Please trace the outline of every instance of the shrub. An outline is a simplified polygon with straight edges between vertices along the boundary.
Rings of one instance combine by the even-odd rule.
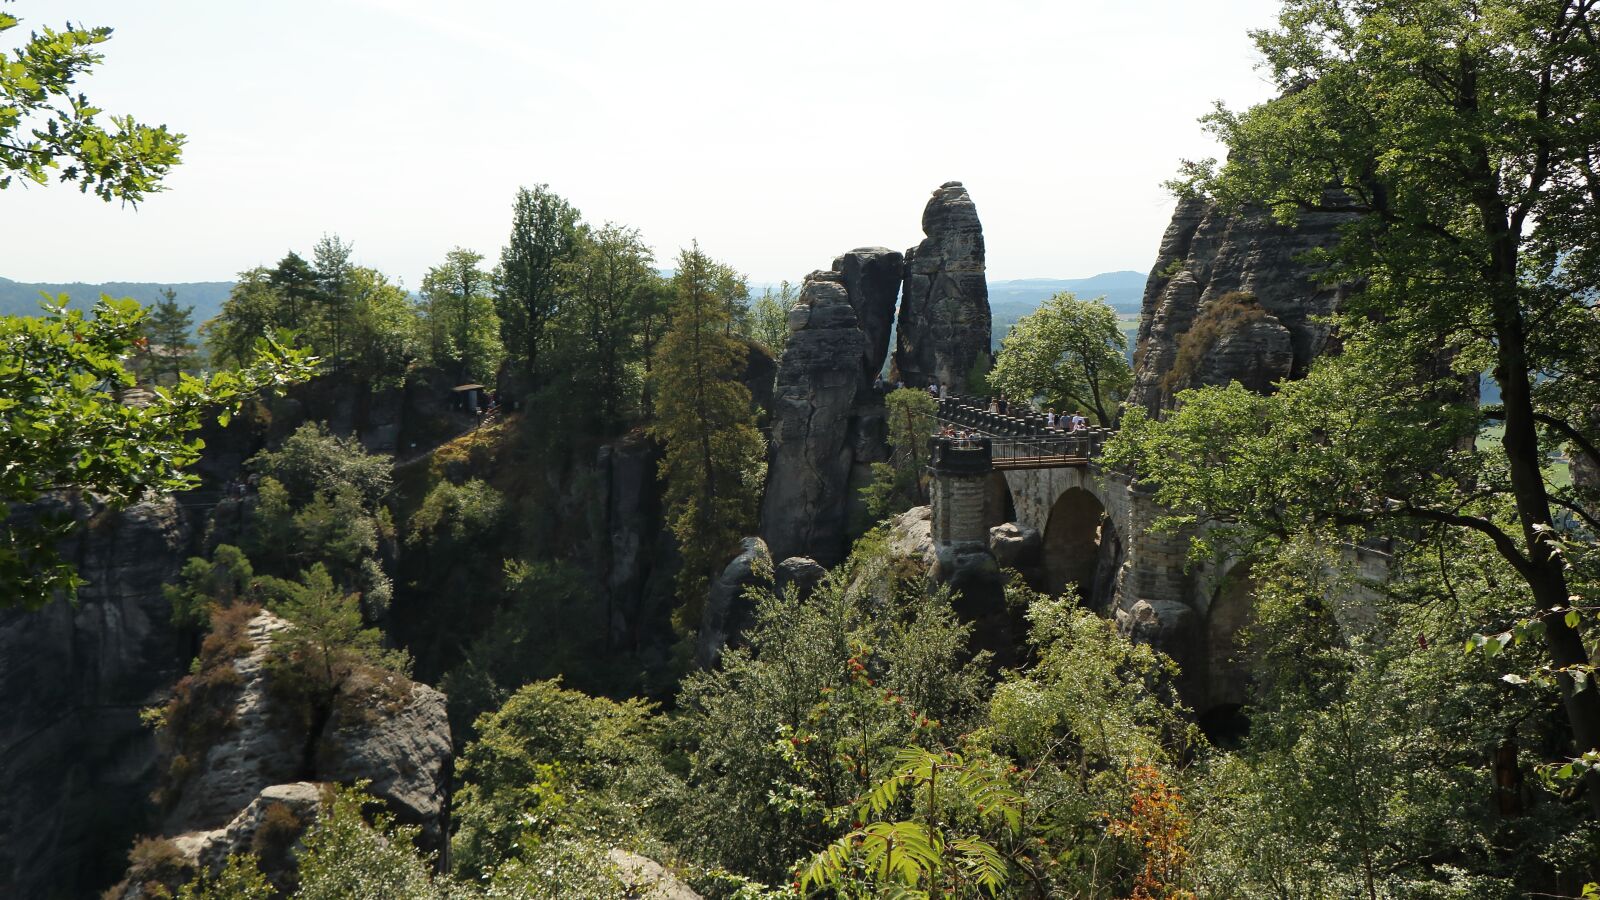
[[[147,837],[136,840],[128,855],[129,866],[122,882],[102,894],[103,900],[116,900],[126,894],[130,887],[141,888],[141,895],[150,898],[171,898],[176,890],[194,874],[194,868],[171,839],[161,837]]]
[[[492,867],[511,855],[513,846],[538,841],[576,824],[589,833],[618,833],[629,825],[635,810],[664,788],[669,780],[654,744],[657,728],[651,705],[635,700],[620,703],[562,688],[558,679],[524,685],[497,711],[480,716],[475,726],[480,737],[465,748],[457,765],[456,818],[460,826],[452,846],[457,869],[465,875]]]
[[[1224,337],[1240,331],[1252,324],[1265,319],[1268,315],[1251,293],[1235,291],[1224,294],[1205,305],[1189,328],[1180,338],[1173,366],[1163,377],[1160,383],[1163,390],[1170,393],[1187,384],[1197,372],[1207,353]]]
[[[215,875],[203,874],[181,887],[176,896],[176,900],[271,900],[274,896],[274,891],[258,866],[254,857],[248,854],[234,854],[229,856],[222,870]]]
[[[234,664],[235,660],[249,653],[253,646],[248,633],[248,624],[261,610],[253,603],[237,603],[231,606],[212,606],[209,616],[211,627],[188,674],[174,686],[172,697],[160,712],[146,718],[159,726],[159,743],[169,758],[168,768],[156,793],[157,802],[163,805],[171,803],[197,763],[204,760],[210,748],[222,734],[234,726],[233,709],[242,680]]]

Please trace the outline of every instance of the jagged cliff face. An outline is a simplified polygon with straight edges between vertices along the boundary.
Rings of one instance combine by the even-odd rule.
[[[1235,382],[1264,393],[1283,380],[1301,377],[1329,342],[1328,326],[1314,320],[1337,310],[1353,289],[1348,285],[1319,285],[1316,271],[1299,258],[1308,251],[1333,245],[1339,227],[1355,215],[1344,211],[1305,213],[1295,229],[1277,224],[1259,210],[1231,217],[1204,200],[1181,199],[1165,234],[1145,291],[1129,405],[1142,407],[1154,415],[1171,404],[1173,395],[1182,388]]]
[[[138,713],[178,677],[183,653],[161,585],[176,575],[190,534],[176,502],[169,499],[96,516],[63,549],[88,581],[74,605],[61,601],[38,611],[0,610],[0,837],[0,897],[70,896],[113,878],[133,834],[148,827],[148,794],[155,784],[157,752],[153,734],[140,723]]]
[[[991,345],[991,319],[985,273],[985,248],[982,229],[973,200],[960,182],[950,181],[941,186],[927,203],[921,223],[926,239],[906,253],[902,295],[897,330],[896,370],[908,386],[919,387],[942,382],[959,393],[976,358]]]
[[[248,647],[232,664],[239,682],[223,719],[231,724],[193,765],[162,825],[167,834],[224,827],[266,787],[303,780],[346,783],[370,779],[369,792],[386,802],[402,821],[423,827],[425,835],[436,847],[442,843],[444,798],[453,753],[443,694],[395,673],[362,672],[345,684],[322,733],[308,748],[302,736],[282,724],[295,719],[271,692],[267,661],[272,635],[291,626],[269,612],[261,611],[248,624]]]
[[[882,248],[861,248],[835,259],[833,269],[808,275],[788,319],[789,332],[775,387],[769,472],[763,504],[762,533],[775,561],[804,555],[830,566],[841,560],[848,548],[848,522],[852,500],[871,463],[886,458],[882,398],[873,386],[887,352],[888,333],[902,266],[901,254]]]

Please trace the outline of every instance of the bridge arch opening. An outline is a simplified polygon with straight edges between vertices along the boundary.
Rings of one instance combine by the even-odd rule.
[[[1043,537],[1043,558],[1048,589],[1053,593],[1061,592],[1070,586],[1076,589],[1081,600],[1092,606],[1099,602],[1100,584],[1096,576],[1101,568],[1102,536],[1111,537],[1114,532],[1109,523],[1104,506],[1094,494],[1080,487],[1073,487],[1063,492],[1052,505]]]

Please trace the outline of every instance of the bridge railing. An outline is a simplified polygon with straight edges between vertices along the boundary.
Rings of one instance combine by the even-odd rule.
[[[1083,460],[1098,456],[1106,441],[1116,433],[1112,428],[1094,427],[1073,431],[1049,427],[1045,416],[1029,410],[1019,410],[1010,415],[992,412],[966,397],[948,397],[940,402],[937,418],[941,429],[948,428],[957,432],[972,432],[990,439],[993,459],[998,460]]]

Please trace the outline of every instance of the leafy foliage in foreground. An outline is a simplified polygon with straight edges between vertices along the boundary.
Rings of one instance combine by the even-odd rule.
[[[47,27],[34,33],[7,58],[0,55],[0,190],[11,187],[19,177],[23,183],[47,184],[53,172],[61,183],[76,182],[83,193],[91,193],[108,202],[114,199],[136,204],[148,194],[164,190],[161,181],[180,160],[185,137],[160,126],[140,124],[130,115],[112,115],[109,130],[97,118],[103,111],[74,90],[77,81],[104,60],[97,48],[111,38],[111,28],[70,25],[60,31]],[[0,11],[0,36],[20,25],[18,17]]]
[[[101,298],[90,314],[68,309],[63,296],[41,317],[0,317],[0,457],[7,461],[0,473],[0,504],[29,504],[51,491],[80,490],[113,507],[138,501],[148,493],[192,488],[197,481],[182,469],[198,459],[202,443],[191,435],[209,414],[224,422],[246,397],[261,390],[276,389],[309,376],[312,362],[307,354],[264,342],[254,364],[240,371],[217,373],[204,380],[183,376],[171,388],[158,388],[147,406],[124,404],[119,393],[135,381],[122,362],[139,338],[144,313],[136,301]],[[82,583],[74,567],[60,558],[56,544],[78,525],[70,515],[37,510],[6,519],[0,551],[0,604],[36,608],[63,594],[71,596]]]

